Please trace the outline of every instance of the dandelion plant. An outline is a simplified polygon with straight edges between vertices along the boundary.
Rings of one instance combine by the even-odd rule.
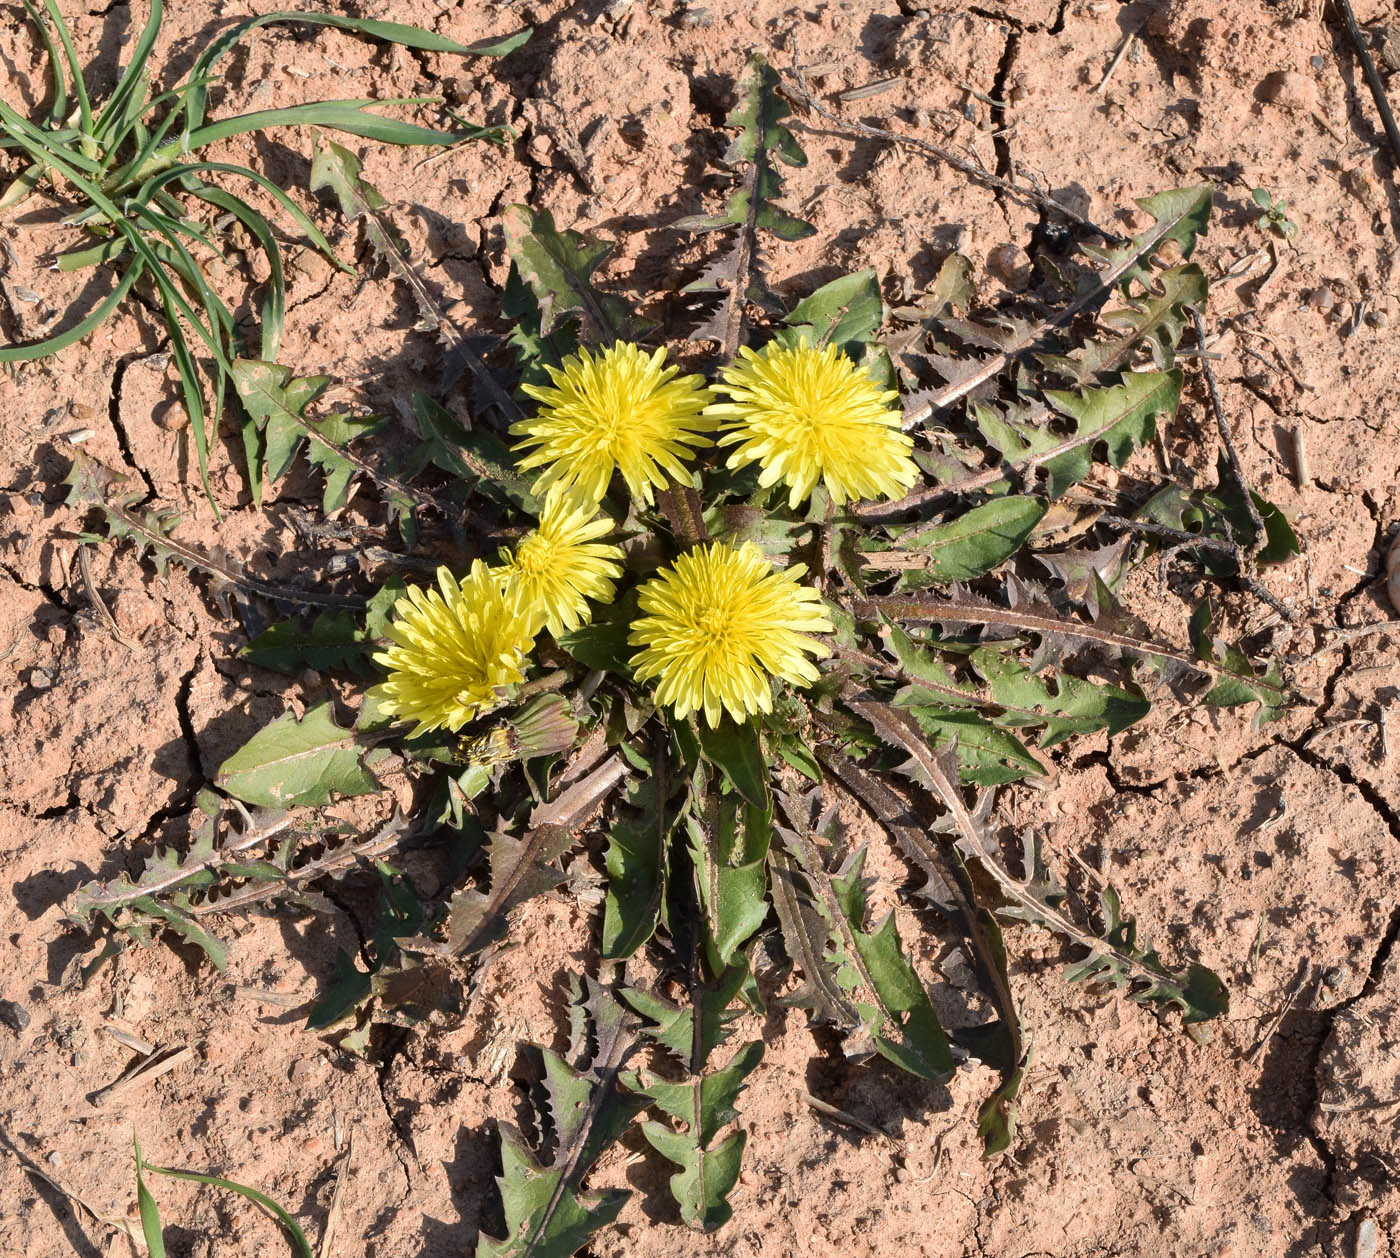
[[[1259,721],[1275,719],[1290,697],[1277,663],[1226,637],[1210,600],[1192,609],[1182,642],[1147,632],[1117,597],[1135,565],[1175,560],[1223,584],[1251,580],[1242,556],[1276,563],[1297,547],[1279,513],[1224,486],[1189,493],[1132,464],[1122,502],[1064,543],[1039,526],[1101,463],[1122,469],[1178,411],[1185,376],[1175,351],[1207,289],[1192,253],[1209,220],[1209,188],[1176,189],[1141,202],[1156,221],[1132,241],[1082,247],[1077,274],[1047,283],[1041,319],[979,313],[957,255],[918,303],[887,311],[872,270],[842,277],[787,305],[755,268],[758,244],[809,234],[782,206],[777,165],[803,160],[769,66],[756,58],[730,117],[735,185],[723,211],[682,221],[687,230],[739,229],[700,291],[686,375],[592,272],[609,249],[524,206],[506,213],[512,269],[505,292],[520,388],[497,427],[454,428],[430,399],[414,399],[430,463],[467,482],[484,537],[471,562],[375,595],[371,615],[285,622],[248,644],[247,657],[270,666],[378,674],[351,724],[330,703],[263,728],[219,771],[189,852],[164,854],[137,878],[82,888],[71,913],[145,943],[161,927],[201,942],[231,901],[306,903],[309,880],[362,863],[384,886],[385,940],[318,1004],[314,1025],[364,1053],[375,1021],[440,1015],[443,969],[464,976],[510,933],[519,906],[587,870],[603,879],[592,970],[574,982],[569,1054],[545,1053],[536,1143],[502,1126],[503,1238],[482,1238],[479,1256],[569,1255],[617,1215],[624,1194],[588,1184],[600,1152],[630,1128],[671,1168],[669,1187],[682,1222],[707,1231],[726,1222],[744,1151],[742,1091],[758,1077],[764,1048],[753,1015],[777,1000],[834,1029],[847,1059],[882,1058],[915,1078],[942,1079],[975,1056],[999,1076],[975,1118],[989,1157],[1009,1147],[1028,1059],[1005,927],[1030,924],[1055,933],[1078,952],[1068,976],[1176,1014],[1192,1036],[1228,1009],[1228,992],[1207,967],[1163,959],[1105,887],[1101,925],[1071,906],[1033,833],[1008,852],[995,818],[996,788],[1043,775],[1052,748],[1083,733],[1119,733],[1164,700],[1253,706]],[[965,942],[982,1004],[943,1026],[907,931],[949,931]],[[415,901],[385,854],[406,837],[449,833],[476,855],[445,898]],[[865,850],[844,821],[859,813],[906,858],[915,909],[873,920]],[[328,799],[384,791],[386,821],[363,834],[316,828]],[[130,511],[77,475],[74,488],[131,535]],[[402,776],[416,792],[411,816],[396,808]]]

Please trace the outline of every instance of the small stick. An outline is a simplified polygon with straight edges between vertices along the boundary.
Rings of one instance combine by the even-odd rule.
[[[1302,660],[1302,664],[1311,663],[1322,655],[1361,637],[1376,633],[1386,633],[1400,631],[1400,620],[1379,622],[1357,627],[1340,633],[1332,640]]]
[[[1091,90],[1090,94],[1098,94],[1102,92],[1117,69],[1135,40],[1138,32],[1132,29],[1121,41],[1099,83]]]
[[[89,1095],[87,1100],[95,1106],[100,1106],[108,1099],[139,1085],[144,1085],[182,1065],[194,1056],[194,1050],[186,1045],[172,1050],[160,1050],[137,1063],[111,1083]]]
[[[1400,131],[1389,105],[1383,85],[1374,62],[1364,41],[1353,10],[1349,0],[1333,0],[1344,20],[1366,77],[1369,87],[1382,121],[1396,164],[1396,172],[1400,174]]]
[[[848,132],[918,149],[969,177],[1040,209],[1050,210],[1061,215],[1112,244],[1126,243],[1125,237],[1097,224],[1051,197],[1012,181],[1000,177],[946,149],[915,136],[906,135],[862,123],[843,119],[829,110],[816,99],[800,66],[794,65],[790,72],[795,84],[792,94],[799,103],[827,121]]]
[[[1212,412],[1236,480],[1240,488],[1255,534],[1253,544],[1247,555],[1242,553],[1242,558],[1249,560],[1266,544],[1267,536],[1263,521],[1253,500],[1249,485],[1244,476],[1240,460],[1224,410],[1214,372],[1207,357],[1202,356],[1201,364],[1207,383]],[[1204,350],[1206,337],[1204,320],[1198,310],[1192,310],[1192,317],[1198,345]],[[1252,567],[1252,562],[1239,564],[1243,572]]]
[[[1303,957],[1300,962],[1299,968],[1281,1006],[1258,1041],[1245,1058],[1249,1065],[1256,1064],[1267,1045],[1292,1007],[1300,990],[1309,972],[1310,964],[1307,958]]]
[[[822,1115],[855,1129],[886,1140],[900,1150],[904,1148],[903,1143],[885,1131],[855,1116],[833,1106],[805,1092],[800,1096],[808,1105]]]
[[[853,102],[882,94],[890,90],[899,84],[901,80],[899,76],[895,76],[870,82],[862,86],[840,93],[837,98],[844,103]]]
[[[84,543],[80,543],[78,549],[79,567],[86,594],[100,620],[109,633],[117,642],[133,651],[140,651],[140,645],[121,632],[111,612],[98,592],[91,573],[88,555],[88,546]]]
[[[124,1046],[144,1056],[148,1057],[156,1051],[156,1046],[108,1022],[104,1028],[111,1036]]]
[[[327,1215],[318,1251],[319,1258],[332,1258],[334,1237],[340,1218],[342,1196],[353,1152],[353,1126],[348,1134],[344,1153],[339,1170],[331,1203]]]
[[[1304,428],[1301,424],[1295,424],[1291,429],[1291,436],[1293,448],[1296,482],[1299,488],[1303,488],[1311,483],[1311,474],[1307,452]]]

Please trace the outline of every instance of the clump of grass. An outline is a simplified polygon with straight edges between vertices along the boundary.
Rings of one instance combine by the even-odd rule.
[[[155,0],[123,72],[105,101],[96,101],[56,0],[43,0],[49,21],[22,0],[48,56],[52,86],[48,114],[31,120],[0,99],[0,147],[18,151],[29,162],[0,198],[2,212],[44,188],[71,211],[65,221],[94,237],[96,243],[58,255],[56,266],[67,273],[102,267],[115,272],[115,285],[95,308],[52,337],[0,349],[0,364],[50,357],[90,334],[118,309],[140,282],[152,286],[164,320],[207,494],[209,449],[231,380],[231,364],[246,351],[231,308],[206,277],[206,260],[224,255],[215,218],[239,223],[268,261],[269,274],[260,309],[258,358],[277,360],[285,320],[285,282],[281,246],[270,220],[230,187],[250,182],[273,200],[312,245],[345,270],[320,229],[283,190],[261,173],[236,163],[203,159],[200,152],[231,137],[281,126],[317,126],[395,145],[453,144],[469,138],[503,142],[504,130],[466,124],[444,132],[376,113],[385,106],[438,104],[437,98],[328,100],[213,119],[205,112],[219,63],[250,31],[276,23],[326,26],[415,49],[471,55],[503,55],[522,44],[530,32],[469,46],[410,25],[320,13],[274,12],[239,21],[203,48],[185,79],[158,92],[152,91],[150,59],[163,21],[163,0]],[[256,486],[262,455],[261,429],[251,421],[243,425],[250,477]],[[207,362],[212,416],[206,403],[200,362]]]
[[[1121,731],[1166,699],[1254,707],[1258,721],[1274,720],[1290,699],[1279,666],[1222,637],[1209,599],[1192,609],[1183,646],[1155,638],[1121,606],[1115,592],[1132,569],[1156,555],[1229,586],[1298,549],[1288,523],[1226,464],[1211,488],[1125,477],[1122,500],[1096,505],[1068,535],[1048,526],[1052,507],[1084,507],[1080,489],[1097,463],[1120,469],[1177,415],[1185,377],[1176,349],[1207,299],[1207,276],[1190,258],[1209,221],[1211,189],[1181,188],[1142,201],[1155,223],[1132,240],[1085,248],[1049,271],[1040,318],[976,317],[969,260],[953,255],[917,302],[888,311],[873,270],[841,276],[792,304],[763,277],[764,254],[811,229],[782,207],[781,163],[805,161],[769,65],[755,57],[729,120],[734,188],[719,211],[682,220],[686,230],[721,233],[716,259],[694,283],[696,339],[715,346],[702,371],[681,377],[634,310],[593,278],[611,248],[525,206],[505,215],[512,269],[504,295],[520,390],[469,432],[426,396],[413,399],[424,455],[462,488],[501,550],[408,595],[385,583],[360,617],[342,609],[275,625],[248,645],[247,659],[294,674],[307,666],[378,679],[349,723],[331,701],[267,725],[221,766],[183,852],[160,852],[137,876],[82,888],[71,907],[76,921],[106,923],[108,948],[170,929],[225,963],[212,923],[237,908],[273,901],[319,907],[314,882],[359,868],[379,887],[379,919],[363,961],[343,955],[308,1020],[350,1052],[373,1053],[376,1022],[430,1025],[531,898],[602,871],[596,964],[575,980],[567,1052],[542,1049],[536,1142],[502,1127],[500,1240],[482,1236],[480,1258],[570,1255],[619,1213],[625,1194],[588,1186],[597,1157],[647,1110],[640,1137],[674,1168],[669,1185],[679,1219],[698,1230],[724,1225],[745,1148],[738,1101],[764,1056],[761,1037],[724,1050],[739,1020],[777,998],[836,1030],[847,1059],[882,1058],[915,1078],[940,1079],[977,1057],[1000,1075],[976,1118],[988,1157],[1010,1146],[1028,1049],[1007,957],[1013,923],[1051,931],[1079,952],[1066,978],[1110,987],[1179,1019],[1194,1038],[1230,1005],[1221,979],[1199,963],[1169,964],[1145,941],[1111,885],[1100,886],[1098,922],[1075,914],[1033,835],[1009,858],[989,817],[997,787],[1044,775],[1047,751],[1081,734]],[[836,820],[840,803],[861,811],[909,861],[913,901],[936,905],[968,951],[984,1000],[982,1022],[945,1028],[893,916],[872,922],[865,851]],[[405,839],[436,834],[474,854],[445,897],[423,898],[392,856]],[[79,468],[72,482],[124,534],[190,562]],[[322,810],[339,798],[382,794],[384,822],[364,832],[329,827]],[[343,159],[335,181],[348,205],[384,206]],[[277,387],[304,404],[311,391],[286,378]]]

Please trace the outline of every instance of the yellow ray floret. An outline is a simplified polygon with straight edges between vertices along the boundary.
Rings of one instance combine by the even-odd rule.
[[[784,348],[771,341],[760,353],[741,347],[739,360],[723,370],[724,388],[732,400],[708,406],[705,414],[719,421],[725,432],[716,444],[736,447],[726,463],[733,470],[756,462],[761,466],[760,484],[765,488],[780,482],[789,487],[789,508],[796,508],[822,481],[835,504],[849,500],[901,496],[918,480],[918,468],[910,456],[913,441],[900,431],[900,413],[888,406],[898,393],[881,390],[862,369],[831,345],[816,350],[803,340],[796,348]]]
[[[644,648],[630,662],[639,683],[656,677],[655,702],[673,707],[678,718],[701,711],[712,728],[717,726],[723,709],[737,721],[772,710],[771,676],[802,687],[821,675],[808,656],[825,658],[831,650],[808,634],[833,631],[817,591],[797,583],[806,570],[802,564],[777,572],[751,542],[735,548],[720,542],[691,550],[639,589],[639,605],[643,616],[634,623],[628,642]]]
[[[614,583],[621,575],[622,549],[595,540],[613,530],[613,522],[606,517],[596,518],[596,506],[557,486],[549,491],[537,527],[523,538],[513,552],[503,549],[498,573],[505,582],[517,585],[530,620],[532,634],[545,627],[553,634],[573,630],[592,619],[589,601],[611,602],[615,591]]]
[[[526,438],[512,448],[531,451],[518,463],[522,470],[545,468],[533,486],[537,494],[555,484],[576,489],[585,502],[599,503],[615,470],[620,471],[633,498],[652,504],[653,490],[689,476],[684,465],[693,456],[693,447],[709,446],[712,442],[700,434],[714,430],[715,422],[702,414],[712,394],[699,375],[676,378],[678,367],[662,367],[666,356],[664,347],[649,355],[633,344],[619,343],[595,355],[586,349],[566,358],[560,368],[548,367],[554,387],[524,386],[524,391],[542,404],[536,417],[512,424],[511,433]]]
[[[438,568],[436,590],[413,587],[395,603],[387,634],[393,645],[372,658],[390,671],[387,679],[369,691],[387,714],[418,721],[415,736],[444,726],[455,732],[479,713],[500,703],[499,688],[522,682],[524,657],[533,645],[529,616],[518,589],[505,590],[497,573],[478,559],[467,576],[457,581],[445,567]]]

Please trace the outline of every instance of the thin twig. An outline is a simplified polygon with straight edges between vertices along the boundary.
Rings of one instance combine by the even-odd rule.
[[[1340,633],[1326,644],[1302,660],[1302,664],[1311,663],[1321,656],[1356,639],[1376,633],[1388,633],[1400,631],[1400,620],[1363,625]]]
[[[1243,472],[1242,466],[1224,410],[1214,372],[1208,357],[1201,355],[1201,367],[1207,383],[1212,413],[1254,531],[1253,541],[1247,550],[1237,545],[1237,562],[1241,575],[1252,582],[1255,577],[1254,557],[1267,543],[1267,531]],[[1192,310],[1192,317],[1198,346],[1204,349],[1206,336],[1204,320],[1198,310]],[[1296,621],[1298,614],[1275,607],[1287,620]],[[1226,527],[1231,536],[1233,532],[1226,521]]]
[[[915,136],[902,134],[860,122],[843,119],[829,110],[817,100],[800,65],[791,66],[789,90],[796,101],[822,118],[845,131],[915,148],[965,175],[1039,209],[1053,211],[1113,244],[1126,243],[1126,238],[1097,224],[1053,198],[1035,189],[998,176],[944,148]]]
[[[92,576],[88,555],[88,547],[86,543],[80,543],[78,549],[79,567],[85,590],[91,604],[99,619],[108,632],[117,642],[130,650],[139,652],[141,648],[140,644],[121,632],[113,616],[98,592]]]
[[[1299,967],[1282,1003],[1262,1035],[1247,1055],[1245,1060],[1251,1065],[1257,1064],[1264,1050],[1292,1007],[1309,973],[1310,963],[1305,956],[1300,962]]]
[[[162,1049],[149,1055],[121,1074],[116,1080],[88,1095],[89,1104],[100,1106],[109,1098],[137,1086],[149,1083],[189,1061],[194,1055],[194,1050],[186,1045],[171,1049]]]
[[[1176,553],[1193,549],[1203,549],[1230,556],[1235,559],[1239,577],[1254,596],[1260,599],[1286,620],[1295,623],[1299,616],[1248,573],[1240,562],[1241,554],[1238,546],[1153,521],[1137,520],[1105,513],[1100,519],[1100,523],[1117,526],[1132,531],[1173,539],[1178,543],[1162,552],[1164,567]]]
[[[888,1132],[824,1101],[804,1091],[800,1098],[819,1114],[852,1128],[885,1140],[901,1151],[905,1148],[903,1143]]]
[[[1343,18],[1360,61],[1384,128],[1396,163],[1396,174],[1400,176],[1400,131],[1388,102],[1382,81],[1364,40],[1349,0],[1334,0]]]
[[[1097,85],[1091,89],[1090,94],[1099,94],[1105,89],[1109,81],[1118,68],[1137,36],[1137,30],[1132,30],[1123,38],[1108,65],[1103,76]]]

